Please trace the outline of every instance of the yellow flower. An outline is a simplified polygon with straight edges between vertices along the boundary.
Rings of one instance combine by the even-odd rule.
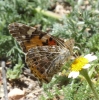
[[[92,61],[97,59],[97,57],[96,56],[91,54],[87,54],[87,55],[83,57],[79,57],[75,59],[71,66],[71,71],[68,77],[68,78],[72,78],[70,77],[75,78],[79,75],[79,73],[82,69],[86,69],[90,67],[92,65],[88,64],[88,63]]]

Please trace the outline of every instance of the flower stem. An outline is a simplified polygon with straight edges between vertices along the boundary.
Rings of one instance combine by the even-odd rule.
[[[49,17],[53,18],[57,20],[60,20],[61,18],[61,16],[52,12],[43,10],[40,8],[36,8],[35,10],[39,13],[41,13],[46,16]]]
[[[90,79],[90,78],[86,69],[83,69],[81,72],[82,75],[84,76],[88,83],[90,87],[93,92],[94,96],[95,96],[96,100],[99,100],[98,94],[95,89],[93,85],[91,80]]]

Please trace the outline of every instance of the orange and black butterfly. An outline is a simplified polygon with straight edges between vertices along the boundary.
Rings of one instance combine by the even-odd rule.
[[[50,82],[50,81],[55,73],[57,73],[65,62],[66,62],[68,58],[70,58],[74,44],[74,40],[72,39],[70,39],[66,41],[63,40],[53,36],[45,32],[43,32],[36,27],[32,27],[19,23],[13,23],[9,25],[9,31],[13,37],[17,40],[20,45],[22,49],[26,54],[25,60],[27,65],[30,69],[31,71],[35,76],[37,78],[42,82]]]

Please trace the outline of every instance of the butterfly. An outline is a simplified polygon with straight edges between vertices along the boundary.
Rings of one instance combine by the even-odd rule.
[[[18,42],[22,49],[26,54],[25,59],[25,61],[28,67],[30,68],[32,74],[33,72],[34,76],[42,82],[44,82],[49,83],[51,80],[54,74],[55,74],[60,71],[61,68],[64,63],[69,59],[72,54],[74,43],[74,39],[69,39],[66,41],[63,39],[58,38],[40,30],[38,27],[33,27],[29,26],[19,23],[10,23],[8,27],[10,33]]]

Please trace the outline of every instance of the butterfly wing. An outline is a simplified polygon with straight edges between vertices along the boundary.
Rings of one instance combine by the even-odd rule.
[[[54,74],[58,72],[63,64],[68,58],[70,55],[70,53],[68,49],[65,49],[65,50],[63,53],[62,50],[59,45],[58,47],[57,45],[55,46],[39,46],[29,49],[29,50],[26,56],[26,60],[27,66],[29,66],[32,72],[40,81],[46,82],[48,83],[50,81]]]
[[[9,28],[9,32],[11,33],[14,38],[16,38],[16,39],[22,48],[24,52],[28,52],[29,49],[36,46],[52,45],[56,45],[56,44],[55,40],[52,39],[50,34],[48,34],[44,32],[43,32],[36,27],[32,27],[19,23],[14,23],[10,24],[8,28]]]

